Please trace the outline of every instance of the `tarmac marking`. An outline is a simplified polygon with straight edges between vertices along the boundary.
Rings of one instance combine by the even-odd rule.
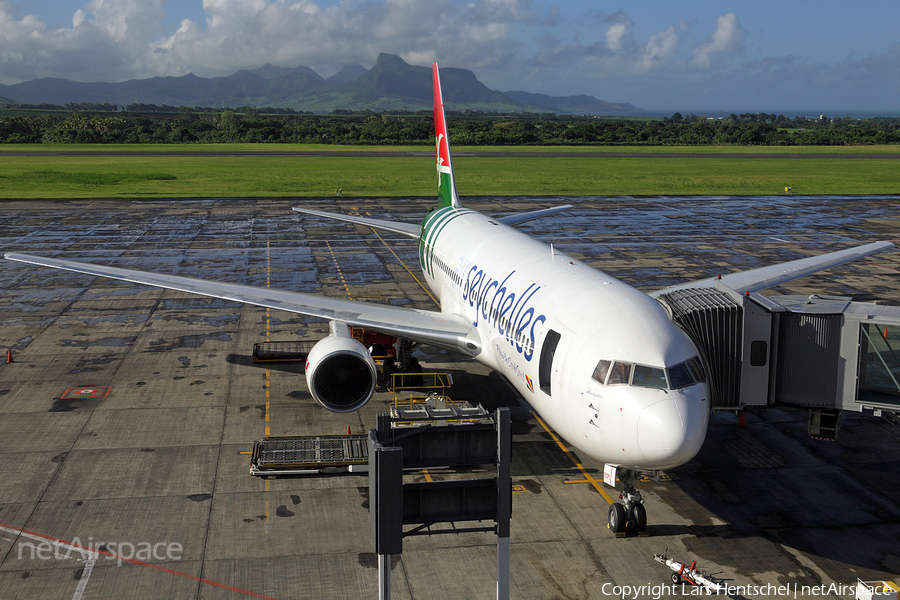
[[[67,388],[61,396],[61,399],[90,398],[103,398],[108,397],[111,391],[111,387],[99,388],[92,388],[74,387],[72,388]]]
[[[265,368],[265,436],[269,438],[270,432],[270,368]],[[267,240],[266,247],[266,287],[271,288],[271,265],[270,242],[271,241]],[[266,311],[266,342],[270,342],[270,310],[267,306]]]
[[[75,549],[80,554],[89,554],[85,559],[85,566],[71,600],[81,600],[88,583],[94,565],[99,557],[99,553],[94,550],[87,550],[75,544],[71,544],[48,536],[44,536],[6,525],[0,525],[1,530],[41,542],[47,542],[52,540],[54,546],[67,548],[67,552],[64,558],[70,558],[68,553]],[[12,543],[13,539],[2,538]]]
[[[85,566],[80,578],[74,594],[73,595],[72,600],[81,600],[85,590],[94,566],[99,557],[98,553],[92,553],[85,562]]]
[[[439,301],[432,295],[430,291],[416,276],[405,263],[386,242],[374,228],[372,231],[403,267],[439,308],[440,306]]]
[[[900,271],[900,269],[899,269],[878,263],[877,263],[870,261],[865,261],[869,264],[876,266],[894,271]]]
[[[563,483],[590,483],[594,488],[610,505],[615,502],[601,486],[601,482],[592,477],[583,466],[562,442],[559,438],[544,422],[533,410],[531,413],[544,430],[548,433],[558,446],[569,458],[584,476],[584,480],[567,480]]]
[[[370,228],[370,229],[403,267],[439,308],[440,308],[440,304],[427,287],[420,281],[406,264],[386,242],[374,228]],[[422,470],[423,473],[427,482],[434,481],[427,470]]]
[[[325,243],[334,263],[339,277],[342,284],[350,299],[353,299],[353,296],[347,283],[344,277],[343,273],[337,260],[336,255],[333,250],[329,241],[325,239],[324,243]]]
[[[277,600],[275,598],[194,575],[188,574],[161,566],[131,558],[124,557],[108,551],[87,548],[55,537],[0,523],[0,530],[43,542],[46,541],[51,542],[55,545],[65,547],[71,550],[76,550],[80,553],[89,553],[95,555],[95,563],[100,554],[108,557],[153,569],[165,573],[178,576],[212,586],[248,596],[268,600]],[[82,586],[80,580],[72,600],[79,600],[87,583]],[[86,567],[82,575],[82,580],[90,576],[90,570]]]
[[[265,371],[265,437],[270,437],[270,378],[271,370],[267,367]],[[270,242],[267,238],[266,249],[266,287],[271,288],[271,263]],[[266,342],[270,342],[271,315],[270,310],[267,306],[266,311]],[[265,499],[265,524],[264,531],[268,535],[269,511],[270,504],[268,498]],[[264,492],[270,491],[270,483],[267,477],[264,484]]]

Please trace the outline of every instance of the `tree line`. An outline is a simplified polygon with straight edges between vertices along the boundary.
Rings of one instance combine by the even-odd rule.
[[[148,105],[134,105],[134,111],[75,111],[37,116],[21,115],[0,118],[0,143],[98,143],[102,144],[157,143],[306,143],[376,145],[432,144],[434,132],[433,117],[426,111],[404,117],[370,112],[322,115],[276,112],[249,107],[233,110],[195,109],[181,106],[173,112],[145,110]],[[457,145],[768,145],[774,146],[900,144],[900,118],[882,117],[868,119],[787,117],[762,113],[734,115],[724,119],[710,119],[695,115],[683,116],[678,113],[662,119],[602,118],[545,114],[504,115],[468,111],[452,115],[450,133],[452,142]]]

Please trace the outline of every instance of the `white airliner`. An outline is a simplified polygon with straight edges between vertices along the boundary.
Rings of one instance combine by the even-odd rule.
[[[306,375],[310,394],[324,407],[334,411],[353,411],[364,405],[375,392],[377,368],[367,349],[349,335],[349,326],[357,326],[464,354],[503,374],[544,420],[578,450],[618,469],[625,486],[624,504],[614,503],[609,510],[609,527],[618,532],[628,525],[641,531],[647,522],[643,501],[633,485],[635,470],[656,471],[684,464],[698,453],[706,434],[711,398],[698,349],[655,299],[514,229],[515,225],[569,208],[565,206],[497,218],[463,207],[458,198],[451,161],[437,64],[433,65],[433,81],[439,206],[418,225],[294,208],[297,212],[383,229],[418,240],[419,256],[426,282],[440,300],[441,312],[402,308],[313,295],[9,253],[7,259],[231,300],[328,319],[331,335],[318,342],[309,354]],[[891,243],[878,243],[722,277],[722,282],[734,289],[753,292],[891,247]],[[679,287],[712,287],[711,279]]]

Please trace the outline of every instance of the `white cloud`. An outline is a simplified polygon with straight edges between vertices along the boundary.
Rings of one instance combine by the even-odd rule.
[[[530,0],[345,0],[334,5],[317,0],[201,0],[205,17],[167,26],[166,0],[90,0],[72,15],[71,27],[55,29],[7,0],[0,0],[0,83],[12,83],[44,77],[61,77],[82,81],[115,81],[156,76],[179,76],[190,72],[207,78],[269,63],[281,66],[310,66],[326,77],[348,63],[373,64],[381,51],[399,55],[412,64],[425,65],[438,59],[445,67],[472,68],[481,81],[496,90],[522,89],[559,95],[586,93],[605,99],[650,105],[657,97],[669,98],[706,95],[697,102],[733,94],[742,99],[760,93],[779,94],[796,82],[796,98],[814,88],[832,92],[868,90],[883,96],[882,105],[899,104],[900,44],[883,53],[828,65],[812,63],[809,58],[755,56],[752,63],[737,64],[749,35],[734,12],[692,27],[680,20],[658,27],[655,32],[635,34],[647,30],[626,12],[575,14],[570,4],[540,8]]]
[[[674,25],[653,35],[648,39],[647,43],[643,45],[637,65],[641,72],[648,72],[656,69],[667,68],[676,56],[681,41],[679,33],[684,31],[686,26],[682,25],[678,30]]]
[[[625,23],[617,23],[610,26],[607,30],[605,36],[606,44],[610,51],[614,53],[622,51],[634,44],[629,25]]]
[[[312,0],[203,0],[204,22],[183,20],[176,31],[163,32],[166,0],[91,0],[72,16],[72,27],[52,30],[36,16],[13,17],[10,3],[0,3],[0,82],[9,83],[49,76],[83,80],[119,80],[160,75],[181,75],[191,72],[203,76],[221,75],[270,63],[285,66],[307,65],[328,74],[353,61],[372,65],[380,52],[399,54],[408,60],[443,58],[449,64],[473,68],[504,65],[518,45],[513,26],[538,19],[530,0],[397,0],[348,2],[327,6]]]
[[[733,12],[717,17],[715,30],[703,45],[694,49],[692,57],[691,64],[694,68],[706,70],[710,68],[716,58],[731,53],[739,52],[743,48],[742,43],[745,32],[741,27],[737,17]]]

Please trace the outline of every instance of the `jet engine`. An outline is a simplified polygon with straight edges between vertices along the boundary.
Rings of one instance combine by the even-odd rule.
[[[331,334],[315,344],[308,354],[305,372],[309,390],[314,399],[323,407],[334,412],[349,412],[359,409],[369,401],[374,394],[377,380],[377,371],[375,363],[365,346],[357,340],[351,337],[349,329],[345,324],[333,321],[330,324]]]

